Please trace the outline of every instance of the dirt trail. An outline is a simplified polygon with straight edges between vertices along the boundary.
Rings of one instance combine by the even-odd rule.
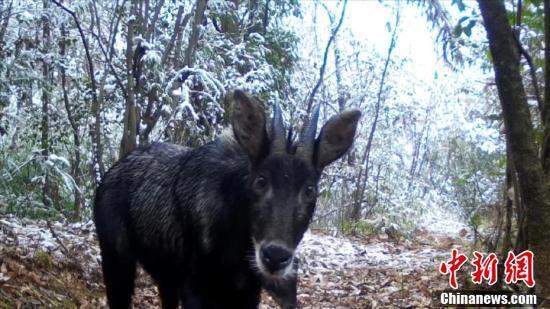
[[[431,291],[447,287],[446,278],[437,272],[439,262],[449,256],[450,248],[461,245],[456,239],[445,235],[437,235],[423,231],[414,236],[414,241],[392,239],[384,236],[370,239],[343,239],[315,233],[307,233],[299,250],[301,262],[299,289],[299,301],[303,308],[348,308],[429,306],[431,302]],[[0,218],[0,308],[11,308],[33,306],[45,306],[59,308],[99,308],[106,306],[99,263],[99,250],[94,235],[93,222],[68,224],[58,222],[50,223],[6,216]],[[140,271],[133,308],[158,308],[157,292],[147,275]],[[261,308],[276,308],[272,300],[264,294]]]

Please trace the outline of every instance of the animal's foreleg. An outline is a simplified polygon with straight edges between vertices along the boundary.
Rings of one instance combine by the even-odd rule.
[[[299,266],[299,261],[296,256],[293,263],[293,274],[288,277],[289,278],[279,280],[276,282],[265,281],[263,285],[266,290],[283,309],[298,308],[297,297],[297,274]]]
[[[162,308],[165,309],[173,309],[178,308],[178,292],[177,287],[175,284],[164,282],[159,282],[158,287],[159,291],[159,295],[161,299]]]

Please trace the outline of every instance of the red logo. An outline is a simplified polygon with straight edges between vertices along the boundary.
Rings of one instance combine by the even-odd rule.
[[[442,262],[439,269],[440,273],[445,275],[450,273],[449,282],[450,286],[454,289],[458,288],[456,277],[456,273],[468,259],[464,254],[458,254],[457,249],[452,249],[452,255],[451,260],[447,262]]]
[[[474,251],[474,259],[471,264],[476,268],[471,274],[472,278],[472,282],[477,284],[481,284],[483,279],[488,280],[488,285],[494,285],[497,281],[497,272],[498,258],[495,253],[491,253],[485,258],[483,258],[483,254],[477,251]]]
[[[533,263],[534,255],[532,251],[526,250],[516,256],[511,250],[508,254],[508,256],[505,262],[505,282],[508,284],[513,283],[517,283],[518,281],[522,281],[529,287],[533,287],[535,284],[533,272]]]
[[[522,281],[529,287],[535,286],[534,273],[534,254],[531,250],[526,250],[517,255],[510,251],[504,264],[505,268],[505,282],[508,284],[515,283]],[[497,282],[498,276],[498,256],[494,253],[489,253],[486,257],[478,251],[473,251],[474,258],[471,263],[475,269],[470,273],[472,282],[476,284],[481,284],[483,280],[487,280],[489,285],[493,285]],[[440,263],[439,272],[444,275],[449,275],[449,284],[451,288],[458,289],[457,277],[456,274],[469,258],[463,254],[459,254],[457,249],[452,249],[451,256],[451,260]]]

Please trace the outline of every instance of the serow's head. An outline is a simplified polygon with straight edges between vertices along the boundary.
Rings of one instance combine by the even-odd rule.
[[[271,125],[267,126],[266,117],[262,103],[257,99],[237,89],[233,94],[234,104],[232,123],[235,138],[250,160],[250,171],[247,186],[252,202],[250,212],[251,232],[255,250],[253,262],[261,274],[267,279],[282,279],[291,275],[295,250],[308,226],[312,218],[317,198],[319,179],[323,168],[343,155],[352,145],[361,113],[357,110],[349,110],[330,118],[322,128],[318,137],[316,137],[317,123],[319,116],[319,107],[314,108],[311,119],[304,127],[297,142],[293,142],[292,130],[287,133],[283,122],[280,108],[275,104]]]

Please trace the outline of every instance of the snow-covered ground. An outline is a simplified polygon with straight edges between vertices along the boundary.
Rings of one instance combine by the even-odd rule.
[[[407,250],[388,242],[362,243],[348,239],[317,234],[309,232],[304,235],[298,250],[302,263],[308,271],[320,271],[378,266],[383,267],[395,267],[406,273],[430,265],[434,259],[449,252],[428,247]],[[78,250],[82,257],[89,261],[100,262],[99,249],[95,240],[95,228],[92,221],[66,224],[59,222],[53,222],[49,224],[43,220],[36,221],[8,216],[0,219],[0,234],[2,238],[0,245],[11,244],[27,250],[31,253],[35,250],[45,251],[60,259],[66,258],[65,249],[69,248]]]
[[[448,209],[438,206],[430,206],[430,211],[423,215],[423,216],[419,221],[419,226],[424,229],[432,233],[443,235],[452,236],[457,237],[463,230],[468,228],[456,210]]]
[[[300,266],[299,300],[306,307],[316,308],[321,307],[330,308],[340,306],[351,308],[361,308],[366,304],[395,304],[397,300],[403,304],[414,303],[420,305],[429,305],[429,292],[433,286],[445,283],[445,278],[437,276],[436,266],[449,252],[448,246],[453,246],[453,241],[444,240],[442,245],[434,238],[432,244],[420,244],[406,240],[397,243],[376,239],[368,240],[340,238],[307,232],[299,248]],[[46,252],[58,261],[67,261],[79,264],[83,277],[101,289],[99,248],[95,239],[93,222],[79,223],[69,223],[38,221],[17,218],[13,216],[0,217],[0,254],[7,250],[15,250],[22,259],[31,258],[38,252]],[[5,267],[0,267],[0,286],[9,281],[14,274]],[[155,291],[149,283],[145,284],[149,298],[155,299]],[[266,298],[263,308],[272,308],[272,301]],[[97,302],[104,303],[104,297]],[[439,279],[434,284],[434,278]]]
[[[321,272],[327,270],[343,270],[353,268],[378,267],[387,267],[400,269],[403,273],[407,274],[415,270],[423,268],[428,268],[435,265],[433,261],[448,252],[442,250],[428,247],[422,247],[415,249],[404,250],[402,246],[398,246],[388,242],[379,242],[367,244],[362,244],[358,242],[354,242],[348,239],[307,233],[302,242],[299,249],[299,254],[302,258],[302,264],[306,264],[308,271]]]
[[[98,267],[100,259],[100,253],[99,248],[95,239],[95,227],[91,220],[85,223],[73,223],[69,224],[60,222],[53,222],[49,223],[43,220],[33,220],[16,218],[15,216],[7,216],[0,219],[0,253],[3,247],[11,246],[15,247],[24,254],[30,257],[38,251],[43,252],[47,252],[60,261],[64,261],[68,259],[74,259],[85,262],[81,263],[82,269],[87,277]]]

